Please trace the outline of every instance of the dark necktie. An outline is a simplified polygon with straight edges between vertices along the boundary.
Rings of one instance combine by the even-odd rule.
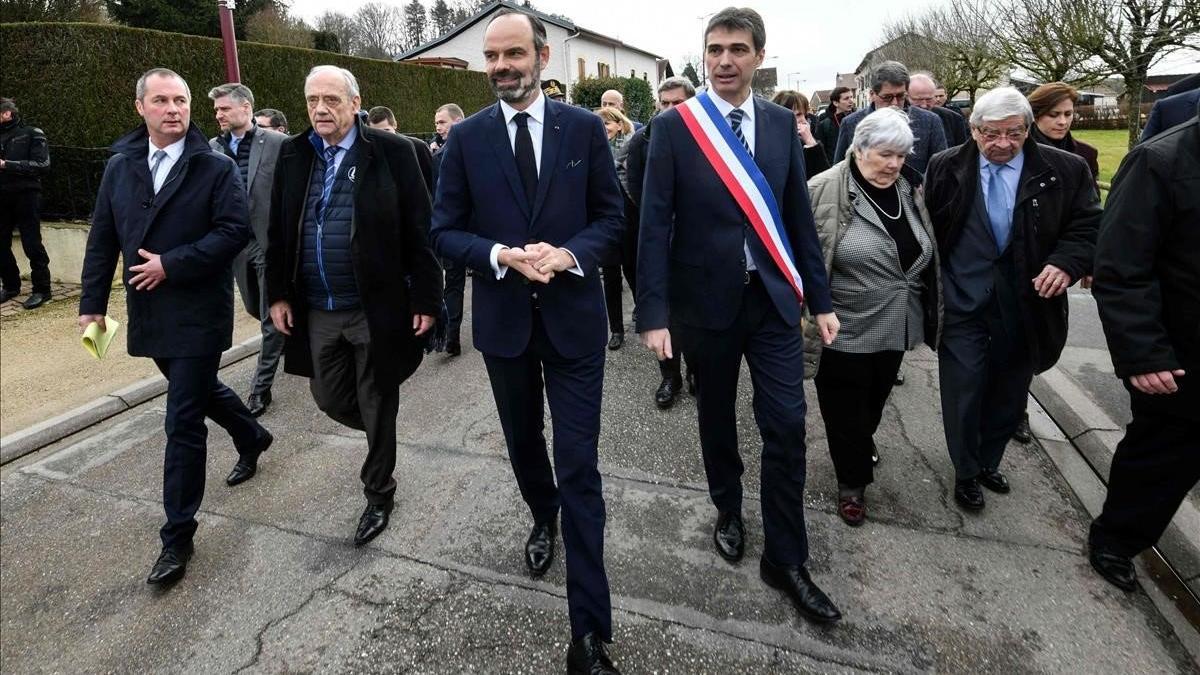
[[[159,190],[161,185],[157,179],[158,171],[163,160],[168,154],[163,150],[159,149],[152,155],[153,163],[151,168],[152,188],[156,195]]]
[[[518,170],[525,192],[527,203],[532,210],[536,194],[538,179],[538,174],[532,138],[528,127],[529,113],[521,112],[513,116],[517,126],[515,142],[515,157]]]
[[[741,127],[745,114],[743,110],[735,108],[727,115],[732,129],[736,137],[753,157],[753,152],[746,140]]]

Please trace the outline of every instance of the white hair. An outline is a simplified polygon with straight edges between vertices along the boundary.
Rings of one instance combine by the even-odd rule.
[[[914,136],[909,124],[908,115],[902,111],[891,107],[884,107],[876,110],[862,119],[856,126],[851,147],[855,153],[860,155],[871,149],[882,149],[891,150],[906,154],[911,150],[914,143]]]
[[[974,127],[979,127],[988,122],[995,122],[1015,116],[1020,116],[1027,127],[1032,124],[1034,118],[1032,109],[1026,97],[1018,89],[1011,87],[1000,87],[990,91],[982,96],[976,101],[970,116],[970,124]]]
[[[341,76],[345,82],[349,98],[352,98],[360,96],[359,86],[355,77],[349,70],[333,65],[320,65],[312,67],[305,79],[305,91],[310,81],[316,76],[322,74],[335,74]]]

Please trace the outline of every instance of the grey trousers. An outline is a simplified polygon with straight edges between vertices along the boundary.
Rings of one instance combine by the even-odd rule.
[[[277,371],[284,345],[285,336],[278,332],[271,319],[269,307],[265,292],[265,260],[257,244],[251,243],[234,260],[235,278],[246,311],[261,322],[262,342],[250,390],[250,394],[262,396],[271,389]]]
[[[319,408],[331,418],[346,426],[367,432],[368,452],[360,473],[365,495],[370,504],[390,508],[393,503],[396,483],[392,476],[396,461],[396,420],[398,412],[398,385],[384,391],[377,386],[370,354],[370,338],[365,313],[361,310],[329,311],[309,309],[308,328],[314,375],[310,381],[310,389]]]

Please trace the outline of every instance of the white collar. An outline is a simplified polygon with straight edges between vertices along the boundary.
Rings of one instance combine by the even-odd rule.
[[[500,99],[500,105],[506,124],[510,123],[518,112],[523,112],[528,113],[531,118],[540,124],[544,124],[545,111],[546,107],[546,99],[539,89],[537,97],[524,111],[519,111],[504,101]]]
[[[178,160],[183,153],[186,141],[186,135],[184,137],[164,148],[158,148],[152,141],[148,139],[148,154],[152,161],[154,153],[160,149],[165,151],[167,155],[173,162]]]
[[[752,91],[741,104],[736,106],[722,98],[714,93],[711,93],[710,98],[716,106],[722,116],[727,118],[730,112],[736,108],[742,110],[744,114],[744,118],[752,121],[754,118],[754,96]]]

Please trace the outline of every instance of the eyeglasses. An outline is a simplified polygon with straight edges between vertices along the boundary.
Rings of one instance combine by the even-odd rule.
[[[875,97],[880,101],[886,104],[890,104],[894,102],[903,102],[907,96],[907,92],[900,92],[902,93],[888,94],[875,94]]]
[[[1020,142],[1026,135],[1028,129],[1006,130],[999,130],[982,127],[977,129],[986,142],[995,142],[999,140],[1003,137],[1012,142]]]

